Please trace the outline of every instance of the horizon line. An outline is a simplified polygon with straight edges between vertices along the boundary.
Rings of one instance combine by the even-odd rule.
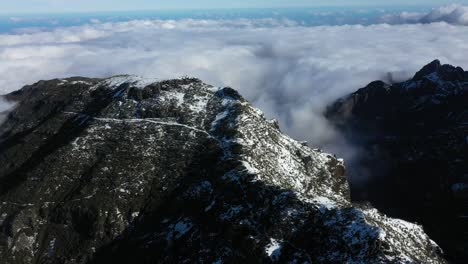
[[[281,6],[273,7],[275,6],[261,7],[216,7],[200,8],[196,7],[184,8],[165,8],[143,9],[129,9],[107,10],[86,10],[74,11],[68,10],[44,12],[37,12],[33,11],[29,12],[4,12],[0,11],[0,16],[29,15],[46,15],[69,14],[85,14],[108,13],[133,12],[153,12],[176,11],[210,11],[233,10],[239,10],[278,9],[290,9],[313,8],[396,8],[394,9],[406,7],[413,8],[431,8],[443,6],[447,5],[416,4],[388,5],[363,5],[357,4],[355,5],[319,5],[297,6]]]

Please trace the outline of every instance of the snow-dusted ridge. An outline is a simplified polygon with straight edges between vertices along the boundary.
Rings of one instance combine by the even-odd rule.
[[[162,80],[155,78],[150,78],[144,77],[137,75],[127,75],[123,74],[125,75],[118,75],[111,77],[107,78],[102,82],[98,84],[101,85],[106,85],[110,87],[117,87],[123,84],[129,84],[135,87],[139,88],[143,88],[153,83],[155,83]]]
[[[126,75],[102,80],[92,79],[55,80],[38,83],[10,96],[23,103],[0,133],[8,131],[13,135],[31,127],[44,127],[44,136],[37,140],[34,133],[25,135],[33,147],[22,145],[0,151],[0,161],[6,162],[9,156],[18,156],[11,170],[0,169],[0,176],[7,178],[22,172],[24,179],[13,190],[0,189],[0,210],[10,219],[7,224],[18,226],[12,234],[4,234],[11,242],[4,248],[0,242],[0,255],[9,261],[20,258],[27,261],[40,256],[46,261],[62,257],[63,237],[73,237],[84,230],[89,238],[71,253],[74,259],[93,253],[107,241],[114,241],[114,248],[103,248],[95,261],[113,259],[117,262],[142,258],[147,254],[162,262],[236,261],[311,262],[411,262],[444,263],[438,254],[439,248],[424,233],[421,227],[399,220],[387,218],[373,209],[355,208],[350,201],[349,192],[343,161],[329,154],[315,150],[283,134],[275,121],[267,120],[261,111],[253,107],[233,89],[213,87],[193,78],[155,80]],[[42,100],[60,103],[64,98],[72,98],[62,109],[38,107],[35,120],[24,114]],[[35,149],[45,158],[34,167],[22,168],[22,164],[28,164],[28,158],[14,153]],[[43,234],[57,215],[72,224],[60,225],[60,236],[53,233]],[[23,230],[27,222],[36,233],[44,235],[41,239]],[[39,212],[53,212],[44,218]],[[23,128],[12,120],[22,120]],[[75,227],[84,221],[90,225]],[[45,140],[52,137],[59,138],[54,141]],[[241,244],[250,245],[247,251]],[[39,98],[35,91],[41,91]],[[22,241],[29,241],[26,247]],[[61,140],[58,146],[52,145]]]

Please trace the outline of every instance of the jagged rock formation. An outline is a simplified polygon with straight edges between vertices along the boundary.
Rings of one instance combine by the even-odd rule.
[[[162,81],[147,81],[130,76],[119,76],[104,80],[77,78],[39,82],[8,95],[8,99],[18,103],[0,129],[0,256],[2,263],[254,263],[294,263],[391,262],[444,263],[437,245],[425,234],[420,226],[384,216],[372,208],[356,208],[350,202],[348,185],[342,161],[291,139],[280,132],[276,122],[266,120],[261,112],[253,107],[232,88],[215,88],[195,79],[185,79]]]
[[[442,64],[437,60],[426,66],[411,79],[401,83],[389,84],[379,81],[374,82],[337,102],[329,109],[327,115],[352,142],[365,150],[356,167],[367,170],[372,179],[367,183],[352,187],[354,200],[368,200],[379,209],[392,216],[422,223],[428,233],[446,252],[448,257],[455,262],[468,263],[468,75],[462,68]]]

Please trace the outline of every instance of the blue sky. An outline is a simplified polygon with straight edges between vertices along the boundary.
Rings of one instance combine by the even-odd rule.
[[[438,6],[453,3],[467,4],[468,0],[459,1],[441,0],[361,0],[285,0],[239,0],[235,1],[219,0],[177,0],[165,1],[143,0],[81,0],[77,1],[65,0],[19,0],[15,1],[7,0],[0,0],[0,4],[1,8],[0,13],[42,13],[71,12],[110,11],[138,10],[177,9],[191,9],[200,8],[204,9],[215,8],[269,7],[286,7],[309,6],[390,6],[413,5],[429,5]]]

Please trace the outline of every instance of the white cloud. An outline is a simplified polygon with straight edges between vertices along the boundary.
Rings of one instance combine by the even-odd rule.
[[[7,117],[8,113],[8,112],[12,110],[14,106],[14,104],[5,100],[1,97],[0,98],[0,125],[4,122],[6,117]]]
[[[98,23],[77,27],[59,28],[49,31],[27,31],[18,35],[8,34],[0,35],[0,94],[12,91],[41,79],[72,76],[104,77],[122,73],[138,74],[150,77],[169,78],[187,75],[198,77],[209,83],[221,86],[228,85],[237,89],[270,117],[279,119],[281,125],[287,133],[298,139],[309,140],[314,146],[336,143],[338,139],[321,114],[325,106],[337,98],[364,86],[372,80],[388,78],[389,71],[399,79],[408,78],[424,65],[435,58],[467,68],[468,62],[468,28],[444,23],[404,25],[338,26],[302,27],[290,21],[280,21],[271,19],[257,20],[188,20],[175,21],[161,20],[132,21],[117,23]]]
[[[384,15],[381,19],[382,22],[393,24],[418,23],[425,23],[444,22],[456,25],[468,25],[468,6],[464,6],[456,4],[448,5],[442,7],[436,8],[427,13],[411,12],[402,12],[401,14],[393,15],[395,14]]]

